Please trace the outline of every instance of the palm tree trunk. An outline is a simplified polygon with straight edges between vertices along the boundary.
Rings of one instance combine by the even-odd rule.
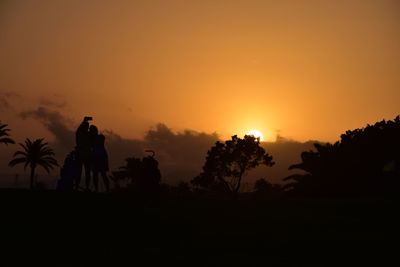
[[[33,189],[34,187],[34,180],[35,170],[36,166],[31,166],[30,181],[30,189]]]

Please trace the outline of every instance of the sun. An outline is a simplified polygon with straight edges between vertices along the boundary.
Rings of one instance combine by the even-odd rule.
[[[263,135],[260,131],[256,130],[251,130],[247,132],[246,135],[250,135],[260,139],[260,141],[264,141],[264,139]]]

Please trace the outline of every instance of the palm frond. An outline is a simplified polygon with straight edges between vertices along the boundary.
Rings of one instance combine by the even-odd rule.
[[[55,155],[54,151],[50,149],[45,149],[47,150],[43,150],[39,152],[39,155],[40,157],[53,156]]]
[[[15,152],[13,156],[15,157],[19,155],[26,157],[27,157],[27,153],[23,151],[18,151],[16,152]]]
[[[284,178],[283,177],[283,181],[293,180],[298,181],[304,178],[304,177],[308,177],[310,175],[308,174],[293,174],[288,176]]]
[[[29,150],[28,147],[28,145],[27,147],[25,142],[25,144],[19,143],[19,144],[23,149],[23,150],[27,152]]]
[[[290,166],[289,166],[288,170],[299,169],[303,169],[304,168],[304,164],[302,163],[298,163],[300,164],[294,164]]]
[[[16,158],[14,159],[9,162],[9,166],[12,167],[13,167],[18,164],[24,163],[26,162],[26,158]]]
[[[58,166],[58,164],[57,160],[52,157],[43,157],[42,160],[50,164]]]
[[[0,143],[7,144],[5,145],[11,144],[15,144],[15,141],[8,136],[10,136],[8,132],[11,130],[7,128],[9,126],[6,124],[2,124],[0,121]]]
[[[5,138],[0,138],[0,143],[7,144],[15,144],[15,141],[12,139],[8,137],[3,137]]]
[[[43,163],[38,163],[38,166],[40,166],[45,169],[47,173],[50,173],[50,169],[51,170],[54,168],[50,165],[48,164],[41,162]]]

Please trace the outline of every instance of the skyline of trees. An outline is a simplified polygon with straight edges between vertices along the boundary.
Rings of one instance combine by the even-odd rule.
[[[298,170],[302,172],[285,177],[283,189],[288,192],[300,195],[316,195],[323,196],[380,194],[391,191],[395,191],[399,186],[400,146],[400,116],[392,120],[383,120],[359,129],[349,130],[342,134],[340,140],[334,143],[316,143],[313,150],[301,152],[301,162],[290,166],[289,170]],[[271,157],[260,145],[260,140],[251,135],[240,138],[235,135],[231,139],[224,142],[217,141],[208,151],[202,171],[199,175],[192,179],[191,183],[193,187],[227,192],[233,195],[239,194],[246,172],[260,165],[271,166],[275,165]],[[34,180],[36,169],[40,166],[48,173],[58,165],[53,151],[43,139],[37,139],[33,141],[27,138],[24,144],[19,143],[23,149],[15,152],[8,166],[13,167],[19,164],[24,164],[24,169],[30,166],[30,188],[34,188]],[[131,185],[140,183],[144,189],[147,180],[155,176],[155,184],[160,184],[161,176],[157,161],[152,157],[139,158],[131,157],[126,159],[126,164],[120,171],[112,172],[118,180],[125,179]],[[14,140],[10,137],[8,125],[0,123],[0,143],[7,144],[15,144]],[[255,184],[254,191],[267,191],[274,186],[267,180],[259,179]],[[157,162],[146,170],[146,161],[151,159]],[[158,173],[148,174],[150,169],[154,169]]]

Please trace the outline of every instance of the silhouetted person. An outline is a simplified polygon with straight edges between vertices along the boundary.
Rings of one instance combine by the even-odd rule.
[[[91,168],[90,163],[91,165],[91,142],[89,132],[89,120],[86,116],[83,121],[78,128],[76,132],[76,142],[77,164],[77,175],[75,183],[75,189],[77,190],[79,187],[82,174],[82,168],[86,169],[85,170],[86,185],[86,189],[89,189],[88,182],[90,183]]]
[[[109,191],[109,182],[107,176],[107,172],[109,169],[108,159],[108,155],[105,146],[105,135],[98,135],[98,130],[96,126],[92,125],[89,130],[90,137],[92,146],[91,160],[91,164],[93,173],[93,180],[94,186],[96,193],[98,190],[98,180],[99,172],[102,177],[105,186],[107,191]]]
[[[60,171],[60,180],[57,181],[57,185],[56,189],[60,191],[72,191],[74,188],[74,184],[75,180],[78,175],[77,171],[78,171],[77,153],[75,150],[68,154],[64,161],[64,163]]]

